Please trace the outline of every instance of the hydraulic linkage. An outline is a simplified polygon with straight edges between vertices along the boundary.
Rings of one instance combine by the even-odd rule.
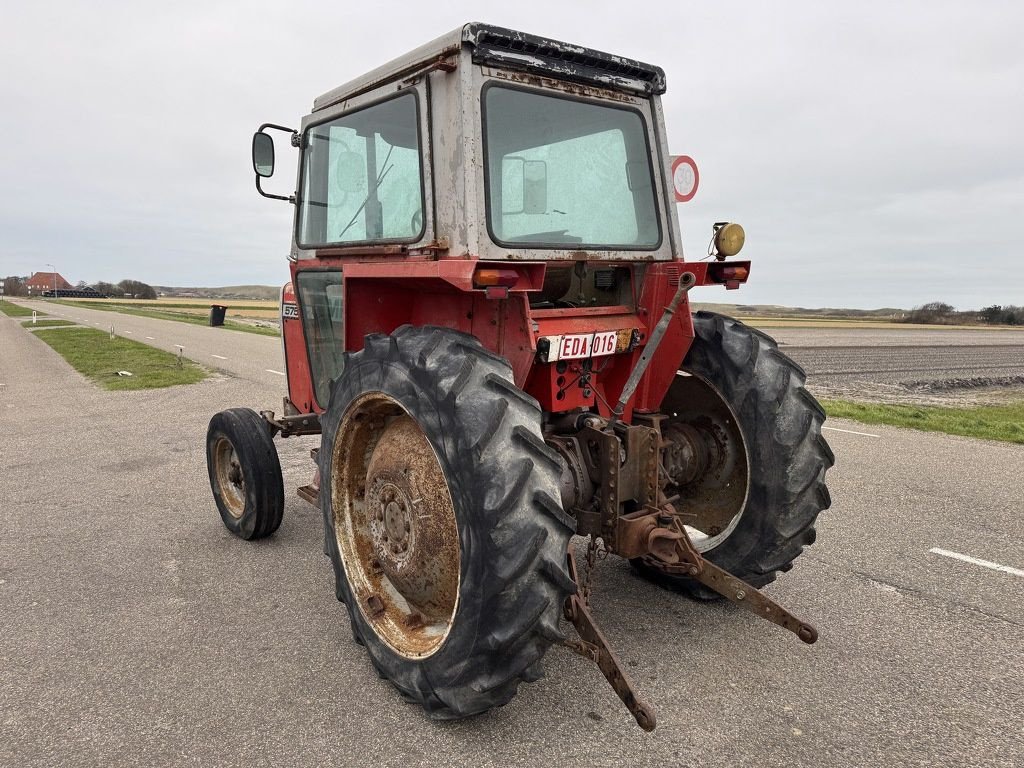
[[[659,563],[659,569],[666,573],[687,576],[694,579],[736,604],[760,617],[796,634],[804,643],[813,644],[819,638],[815,626],[801,620],[753,586],[731,574],[700,556],[694,547],[671,503],[663,506],[664,514],[659,516],[659,521],[669,529],[680,534],[675,540],[677,561]]]
[[[745,609],[796,634],[805,644],[817,641],[817,629],[797,617],[751,585],[701,557],[671,500],[661,490],[668,484],[663,463],[657,459],[659,445],[664,446],[659,417],[643,420],[636,426],[623,425],[619,419],[666,332],[673,315],[687,292],[696,282],[693,273],[683,273],[677,291],[661,317],[628,380],[609,421],[590,419],[579,433],[599,451],[601,472],[599,496],[604,518],[600,524],[587,519],[587,512],[577,506],[579,532],[591,534],[586,580],[581,582],[571,543],[567,556],[570,574],[579,589],[565,601],[564,614],[577,630],[579,640],[566,639],[565,646],[595,663],[639,724],[646,732],[655,729],[656,717],[650,706],[640,698],[596,622],[589,608],[590,580],[596,563],[597,536],[609,536],[616,554],[626,558],[640,558],[662,572],[692,578]],[[641,508],[636,512],[621,513],[628,491]]]
[[[632,683],[599,627],[590,611],[587,598],[589,594],[584,585],[566,600],[564,610],[565,616],[574,626],[579,636],[578,641],[568,638],[563,642],[570,650],[596,663],[620,699],[634,717],[639,726],[646,731],[653,731],[656,725],[654,710],[636,694]],[[572,549],[567,553],[570,576],[579,585],[578,569]],[[591,574],[588,570],[588,581]]]
[[[798,618],[753,586],[704,559],[696,550],[670,504],[666,504],[658,520],[664,524],[664,534],[656,529],[650,540],[674,540],[677,549],[666,558],[665,547],[659,547],[659,555],[648,555],[643,559],[658,558],[660,570],[692,578],[749,611],[796,634],[804,643],[812,644],[819,638],[816,628]],[[564,614],[576,629],[579,639],[567,639],[563,642],[570,650],[596,663],[615,692],[644,731],[653,731],[656,725],[656,716],[650,705],[640,697],[593,616],[589,607],[590,580],[595,561],[590,557],[585,583],[580,581],[578,568],[571,547],[567,555],[570,575],[578,587],[577,593],[566,599]]]

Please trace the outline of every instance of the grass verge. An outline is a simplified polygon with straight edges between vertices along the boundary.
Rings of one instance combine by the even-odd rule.
[[[45,327],[70,326],[75,325],[73,322],[64,320],[41,318],[34,323],[30,321],[23,321],[23,326],[30,329]]]
[[[208,375],[202,367],[188,360],[179,361],[175,355],[138,342],[118,337],[111,339],[109,334],[89,328],[41,330],[35,334],[65,358],[79,372],[108,390],[130,390],[159,388],[198,382]],[[130,371],[133,375],[129,377],[118,376],[118,371]]]
[[[107,311],[150,318],[169,320],[204,326],[209,326],[208,315],[182,311],[178,312],[167,309],[161,309],[124,303],[102,303],[98,301],[88,301],[58,300],[59,303],[78,308]],[[223,328],[257,334],[276,337],[280,335],[279,329],[252,325],[226,319]]]
[[[881,424],[1020,444],[1024,444],[1024,400],[999,405],[958,408],[930,406],[896,405],[861,403],[842,400],[827,400],[822,403],[830,417],[846,418],[867,424]]]
[[[5,300],[6,301],[0,301],[0,311],[9,316],[16,317],[31,316],[33,310],[24,307]]]

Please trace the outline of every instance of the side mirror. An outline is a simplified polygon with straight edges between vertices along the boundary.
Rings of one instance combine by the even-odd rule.
[[[253,135],[252,144],[252,157],[253,169],[257,176],[265,178],[271,177],[274,173],[275,153],[273,138],[268,134],[258,131]]]
[[[253,136],[252,143],[252,162],[257,190],[262,196],[273,199],[283,200],[293,203],[295,202],[295,194],[288,196],[273,194],[264,191],[261,186],[261,178],[267,178],[273,175],[275,163],[275,146],[272,137],[263,130],[268,128],[288,133],[291,137],[291,145],[295,147],[300,146],[299,134],[294,130],[277,124],[264,123]]]

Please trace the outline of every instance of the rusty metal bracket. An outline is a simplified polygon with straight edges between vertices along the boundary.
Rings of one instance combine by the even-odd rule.
[[[677,550],[677,540],[686,537],[673,528],[663,526],[664,514],[659,510],[649,507],[644,510],[619,516],[617,523],[616,553],[627,559],[652,554],[667,563],[674,564],[681,560]]]
[[[657,499],[658,485],[660,434],[656,428],[628,425],[619,423],[614,429],[585,425],[578,434],[578,442],[588,449],[582,452],[582,459],[591,478],[600,478],[599,492],[601,524],[600,535],[615,553],[622,554],[619,542],[621,509],[626,501],[635,501],[642,508],[653,505]]]
[[[603,634],[597,625],[589,609],[579,594],[573,594],[566,601],[564,610],[566,618],[574,625],[579,636],[578,640],[567,639],[564,643],[570,650],[596,663],[620,699],[634,717],[637,723],[646,731],[653,731],[657,723],[653,709],[635,694],[632,682],[626,674]],[[577,581],[578,571],[574,555],[571,550],[567,554],[569,571],[573,581]]]
[[[315,507],[319,508],[320,504],[319,493],[320,495],[320,471],[317,465],[313,480],[310,484],[297,488],[297,495]],[[315,465],[318,461],[319,447],[315,447],[310,449],[310,455]]]
[[[410,253],[431,253],[435,255],[449,251],[450,246],[448,237],[438,237],[430,242],[410,249]]]
[[[805,643],[812,644],[818,639],[818,632],[814,626],[798,618],[756,588],[700,556],[696,550],[677,515],[673,515],[667,526],[683,535],[675,541],[678,563],[669,563],[657,560],[657,568],[667,573],[690,577],[758,616],[794,633]],[[672,509],[671,504],[665,504],[666,511]]]
[[[695,578],[701,583],[758,616],[778,625],[794,633],[805,643],[812,644],[818,639],[818,633],[815,627],[801,620],[751,585],[704,559],[702,570]]]
[[[414,84],[424,75],[434,71],[449,73],[456,71],[457,67],[457,59],[442,53],[437,59],[412,72],[409,76],[402,81],[402,84],[407,86]]]
[[[619,480],[621,465],[620,457],[621,441],[612,432],[587,426],[579,432],[580,441],[585,445],[593,445],[596,449],[593,454],[588,450],[584,452],[583,457],[591,477],[601,478],[600,497],[601,530],[600,535],[607,541],[614,541],[616,533],[616,523],[623,498],[623,488]]]
[[[260,416],[266,421],[273,437],[279,432],[282,438],[297,436],[320,434],[322,430],[318,414],[303,414],[284,416],[277,418],[273,411],[261,411]]]

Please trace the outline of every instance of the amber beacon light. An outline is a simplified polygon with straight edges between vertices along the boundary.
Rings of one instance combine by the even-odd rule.
[[[745,232],[740,224],[723,222],[714,224],[714,242],[715,254],[718,259],[722,259],[737,255],[741,250],[745,242]]]

